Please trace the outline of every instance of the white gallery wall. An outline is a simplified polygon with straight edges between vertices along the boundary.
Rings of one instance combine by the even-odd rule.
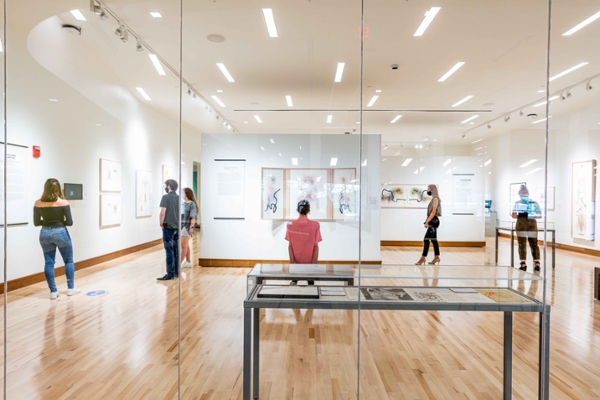
[[[218,259],[267,260],[285,260],[289,258],[285,237],[287,220],[262,220],[262,168],[301,168],[310,169],[333,168],[355,168],[358,175],[361,162],[359,156],[360,137],[356,135],[339,135],[223,134],[215,135],[203,134],[202,139],[201,242],[202,258]],[[380,261],[380,230],[379,201],[381,140],[379,135],[363,136],[363,174],[361,183],[362,209],[362,228],[357,220],[320,221],[323,241],[320,245],[319,260],[340,261],[358,261],[359,229],[362,229],[362,261]],[[218,162],[214,159],[245,159],[244,203],[241,212],[243,220],[218,220],[221,205],[216,196],[218,189]],[[333,157],[337,158],[337,166],[330,166]],[[292,158],[298,158],[298,165],[292,165]]]
[[[40,228],[32,225],[33,204],[41,195],[44,181],[48,178],[56,178],[63,183],[82,183],[84,190],[84,200],[71,200],[74,225],[69,230],[73,242],[75,261],[85,260],[161,238],[161,230],[158,223],[159,203],[163,192],[162,177],[162,165],[174,167],[178,176],[180,142],[178,121],[170,119],[145,104],[110,74],[111,66],[103,65],[101,59],[93,60],[94,65],[102,74],[83,73],[85,63],[73,54],[68,55],[60,40],[46,51],[60,53],[64,58],[44,53],[43,46],[27,45],[26,37],[14,33],[9,44],[10,55],[8,65],[10,72],[7,92],[8,120],[8,142],[28,146],[26,203],[29,210],[27,225],[11,226],[8,230],[8,280],[43,272],[44,258],[38,239]],[[122,162],[122,222],[120,226],[101,229],[99,225],[99,158]],[[147,218],[135,218],[135,174],[137,169],[153,171],[152,205],[153,215]],[[200,133],[184,125],[183,138],[186,147],[183,152],[182,181],[192,183],[193,161],[200,161]],[[41,158],[34,159],[30,151],[32,145],[41,146]],[[57,254],[57,267],[64,264]]]
[[[382,184],[393,185],[421,185],[436,184],[439,188],[443,214],[440,220],[440,226],[438,230],[438,240],[448,242],[485,242],[483,197],[484,189],[483,167],[476,157],[462,155],[466,146],[462,149],[446,149],[442,146],[434,146],[430,149],[400,151],[407,156],[386,157],[382,164]],[[382,203],[381,216],[381,240],[386,241],[417,241],[422,240],[425,234],[424,222],[427,216],[427,210],[422,208],[388,208]],[[455,178],[464,175],[472,179],[471,212],[465,213],[455,205]],[[402,166],[407,157],[413,160],[406,166]],[[423,203],[424,208],[428,203]]]
[[[555,188],[555,210],[548,211],[547,220],[551,224],[547,227],[556,229],[556,242],[578,247],[600,249],[598,239],[591,241],[572,238],[571,226],[574,215],[571,204],[572,188],[572,163],[593,160],[600,161],[600,120],[597,106],[591,108],[574,112],[564,116],[550,119],[548,177],[548,186]],[[494,201],[494,209],[498,211],[498,220],[510,221],[509,184],[513,182],[526,182],[534,199],[540,201],[534,196],[535,188],[544,187],[544,147],[545,139],[544,126],[536,129],[526,129],[516,130],[484,142],[492,162],[488,171],[492,197]],[[522,168],[520,166],[527,162],[535,159],[539,161]],[[596,208],[599,193],[596,189]],[[597,232],[598,224],[593,220]],[[539,228],[544,227],[539,220]]]

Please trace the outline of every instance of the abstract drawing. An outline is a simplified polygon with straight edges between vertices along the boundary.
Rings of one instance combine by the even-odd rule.
[[[478,289],[477,291],[487,297],[497,302],[520,303],[529,303],[530,301],[524,297],[518,294],[513,292],[506,289]]]
[[[121,192],[122,170],[121,163],[104,159],[100,159],[100,191],[107,192]]]
[[[436,302],[443,303],[447,302],[445,299],[438,294],[433,292],[413,292],[413,294],[417,299],[418,300],[422,302]]]
[[[163,184],[166,180],[171,179],[175,179],[176,181],[175,175],[175,171],[173,167],[166,165],[162,165],[162,180],[161,184]]]
[[[545,195],[544,187],[536,187],[534,193],[531,194],[532,199],[538,202],[543,212],[545,204],[546,203],[548,212],[555,210],[555,187],[550,187],[549,185],[547,192],[547,199]]]
[[[382,189],[380,195],[382,208],[426,208],[432,197],[426,194],[428,184],[402,185],[398,185],[389,183],[391,184],[382,185]]]
[[[413,301],[413,298],[401,288],[370,287],[368,288],[361,288],[361,291],[364,296],[366,300],[389,301]]]
[[[152,216],[152,193],[153,187],[152,183],[153,179],[153,174],[151,171],[141,170],[136,170],[136,218]]]
[[[314,219],[330,219],[327,187],[328,189],[328,176],[329,170],[325,169],[304,170],[302,169],[291,169],[288,183],[289,193],[289,200],[288,209],[290,218],[296,218],[297,214],[296,210],[298,202],[305,199],[309,202],[311,211],[310,215]]]
[[[358,215],[357,204],[357,195],[359,191],[359,187],[356,180],[356,169],[334,169],[333,174],[333,183],[331,186],[331,195],[333,203],[334,219],[338,220],[354,218]]]
[[[596,160],[581,162],[574,162],[572,168],[572,206],[571,210],[572,214],[572,237],[578,239],[582,239],[591,241],[594,240],[595,228],[595,174]]]
[[[100,194],[100,227],[108,227],[117,226],[121,224],[122,216],[122,199],[120,194]]]
[[[262,169],[262,219],[284,219],[284,204],[283,200],[284,192],[284,173],[283,169]]]

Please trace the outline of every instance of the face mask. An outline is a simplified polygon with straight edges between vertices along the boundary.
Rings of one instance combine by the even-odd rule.
[[[165,187],[165,191],[168,195],[169,191],[169,188],[167,187]]]
[[[427,195],[431,196],[432,194],[432,192],[430,191],[425,192],[427,193]]]
[[[521,197],[521,201],[524,202],[528,202],[529,198],[527,197]]]

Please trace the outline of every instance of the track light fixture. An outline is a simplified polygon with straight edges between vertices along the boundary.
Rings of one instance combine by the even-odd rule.
[[[519,112],[519,116],[523,116],[524,114],[522,108]]]
[[[124,31],[124,27],[123,26],[119,24],[119,25],[115,31],[114,34],[121,37],[122,36]]]
[[[136,48],[137,52],[141,52],[145,49],[144,48],[141,42],[138,40],[136,44]]]
[[[124,43],[125,43],[129,40],[128,39],[129,34],[127,30],[123,30],[123,33],[121,37],[121,41]]]
[[[99,16],[100,20],[105,21],[108,19],[108,16],[104,8],[102,8],[100,13]]]
[[[487,124],[487,128],[490,129],[491,129],[491,124]]]
[[[90,0],[90,11],[94,12],[96,14],[100,14],[101,12],[101,6],[94,0]]]
[[[592,84],[591,86],[591,81],[588,81],[586,84],[586,90],[588,90],[588,91],[593,89]]]
[[[507,115],[504,117],[504,121],[507,122],[510,120],[510,115]]]
[[[567,98],[570,98],[572,95],[570,91],[571,90],[567,90],[566,95]]]
[[[465,139],[466,138],[466,134],[462,134],[462,139]]]
[[[190,86],[188,86],[187,95],[192,96],[192,90]]]

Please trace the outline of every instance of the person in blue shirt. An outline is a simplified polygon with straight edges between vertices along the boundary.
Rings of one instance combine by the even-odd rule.
[[[514,203],[512,213],[512,217],[517,219],[516,225],[515,229],[517,233],[518,243],[518,248],[520,260],[520,270],[527,271],[526,259],[527,249],[527,241],[529,243],[534,261],[534,271],[540,271],[540,250],[538,244],[538,229],[536,220],[542,218],[541,208],[537,202],[529,198],[529,192],[526,185],[521,185],[519,192],[520,200]]]

